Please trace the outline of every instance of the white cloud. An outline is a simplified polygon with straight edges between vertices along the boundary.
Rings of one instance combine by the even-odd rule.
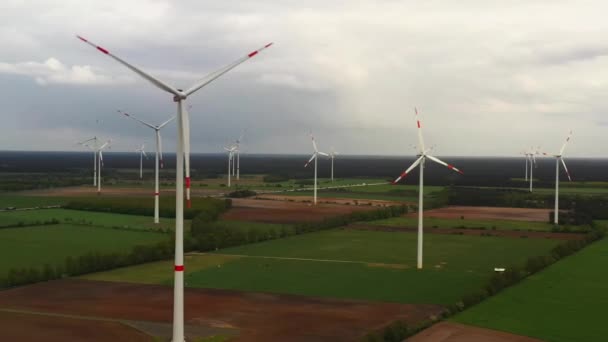
[[[88,65],[78,65],[66,66],[54,57],[51,57],[42,63],[33,61],[14,63],[10,63],[0,62],[0,73],[21,75],[32,77],[38,84],[43,85],[52,83],[59,84],[68,84],[87,85],[100,84],[104,85],[111,84],[132,82],[132,77],[114,76],[110,76],[94,71],[92,67]]]

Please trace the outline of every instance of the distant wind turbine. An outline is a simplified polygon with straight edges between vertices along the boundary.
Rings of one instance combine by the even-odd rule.
[[[462,174],[463,172],[451,165],[446,163],[431,155],[427,154],[431,150],[425,148],[422,132],[421,124],[418,115],[417,109],[415,109],[418,132],[418,157],[415,162],[398,177],[392,184],[397,184],[402,179],[406,177],[416,166],[420,165],[419,176],[419,194],[418,217],[418,238],[417,261],[417,268],[422,270],[423,264],[423,184],[424,186],[423,178],[425,162],[427,158],[437,163],[445,166],[452,170]]]
[[[331,159],[331,181],[333,184],[334,180],[334,160],[339,154],[339,153],[335,151],[333,147],[332,146],[330,153],[329,152],[329,156]]]
[[[234,172],[233,173],[234,160],[233,162],[235,150],[236,152],[237,150],[237,145],[233,145],[229,147],[224,147],[224,148],[228,153],[228,159],[227,186],[231,188],[231,176],[232,176]]]
[[[318,164],[317,166],[318,155],[329,157],[328,153],[321,152],[318,150],[314,137],[311,132],[311,134],[310,135],[314,151],[311,157],[305,165],[306,168],[310,163],[310,162],[314,160],[314,187],[313,204],[317,205],[317,174]]]
[[[140,179],[143,179],[143,158],[144,156],[147,160],[147,155],[145,152],[145,144],[142,144],[140,148],[136,149],[135,152],[139,152],[140,158],[140,171],[139,173]]]
[[[95,135],[95,137],[88,139],[78,143],[78,144],[86,147],[93,151],[94,160],[93,169],[93,185],[97,187],[97,158],[98,160],[97,153],[97,138]]]
[[[567,137],[558,154],[550,155],[552,154],[542,153],[548,156],[552,156],[556,158],[556,169],[555,192],[555,197],[554,220],[554,224],[558,225],[559,215],[558,217],[559,209],[559,181],[560,183],[559,177],[560,161],[563,166],[566,173],[569,181],[572,181],[571,176],[568,170],[565,162],[563,158],[564,151],[572,136],[572,131],[570,131]]]
[[[155,131],[156,141],[155,169],[155,189],[154,196],[155,200],[154,219],[154,223],[159,223],[159,197],[160,193],[159,188],[159,165],[160,163],[160,168],[164,168],[164,163],[162,151],[162,141],[161,137],[160,130],[176,118],[175,115],[159,125],[154,125],[144,121],[128,113],[118,110],[118,112],[129,118],[130,118],[154,130]],[[141,177],[141,170],[140,172],[140,179]]]
[[[102,153],[105,148],[109,148],[110,144],[111,144],[111,140],[109,140],[97,148],[96,149],[98,157],[98,163],[97,186],[97,192],[99,196],[101,192],[101,170],[103,166],[103,153]]]

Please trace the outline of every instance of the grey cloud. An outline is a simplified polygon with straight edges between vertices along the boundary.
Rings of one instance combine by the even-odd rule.
[[[196,80],[271,40],[277,44],[192,96],[193,152],[215,152],[248,128],[245,147],[248,152],[307,153],[310,148],[306,132],[312,128],[321,144],[347,154],[411,154],[410,144],[417,142],[412,107],[420,107],[428,144],[436,144],[441,155],[512,155],[528,145],[559,144],[568,128],[580,132],[569,151],[582,156],[603,154],[597,145],[608,143],[603,132],[604,95],[608,86],[608,60],[603,57],[606,47],[598,43],[608,30],[601,1],[588,1],[586,6],[570,1],[513,1],[500,3],[472,0],[457,3],[382,1],[255,1],[165,1],[151,0],[117,1],[49,1],[6,1],[1,3],[3,53],[0,63],[11,68],[33,61],[43,66],[52,57],[64,65],[60,77],[47,71],[0,73],[0,115],[10,120],[0,128],[0,148],[49,149],[61,150],[74,148],[70,141],[95,134],[116,139],[115,150],[131,150],[145,140],[152,141],[150,132],[115,114],[116,108],[126,110],[151,121],[161,121],[176,111],[170,97],[111,59],[74,38],[77,32],[177,87],[186,88]],[[83,78],[100,82],[76,83],[79,78],[71,73],[76,65],[102,78]],[[164,133],[167,150],[174,148],[175,127],[171,125]],[[36,85],[36,77],[41,77],[45,86]]]

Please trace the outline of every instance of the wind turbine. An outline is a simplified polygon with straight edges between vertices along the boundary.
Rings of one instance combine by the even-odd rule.
[[[100,195],[101,191],[101,171],[103,164],[103,154],[102,152],[105,148],[110,146],[111,142],[111,140],[109,140],[105,142],[105,143],[98,147],[96,147],[96,151],[98,158],[98,166],[99,164],[97,171],[97,194]]]
[[[232,177],[234,168],[233,170],[234,163],[233,158],[234,160],[234,154],[237,149],[237,145],[233,145],[229,147],[224,147],[224,148],[228,153],[228,164],[227,181],[228,179],[227,186],[231,188],[231,175]]]
[[[423,184],[424,186],[423,178],[425,162],[427,158],[439,164],[443,165],[456,172],[463,174],[463,172],[451,165],[442,161],[434,156],[427,154],[431,150],[425,148],[422,132],[421,124],[419,119],[417,109],[415,109],[418,132],[418,157],[415,162],[398,177],[393,183],[394,185],[402,179],[406,177],[416,166],[420,165],[419,175],[419,194],[418,217],[418,238],[417,261],[417,268],[422,270],[423,246]]]
[[[328,153],[321,152],[318,150],[314,137],[311,132],[310,136],[311,138],[314,151],[311,157],[307,163],[305,165],[306,168],[314,158],[314,189],[313,204],[315,204],[316,206],[317,200],[317,170],[318,168],[317,163],[318,155],[329,157]]]
[[[240,144],[242,141],[245,132],[243,130],[243,132],[235,142],[236,143],[232,146],[236,149],[234,149],[234,154],[236,154],[236,180],[240,180]],[[234,170],[234,159],[233,161],[233,172]],[[234,176],[234,171],[233,174]]]
[[[139,176],[140,174],[140,179],[143,179],[143,158],[144,156],[147,160],[147,155],[145,152],[145,144],[142,144],[140,148],[135,150],[135,152],[139,152],[140,156],[140,171]]]
[[[539,154],[539,147],[535,150],[533,146],[527,153],[527,157],[530,161],[530,168],[529,187],[529,191],[532,192],[533,190],[533,170],[537,167],[536,160],[536,155]],[[526,174],[527,176],[527,171]]]
[[[339,155],[339,153],[334,150],[332,146],[331,151],[329,154],[330,159],[331,157],[331,181],[333,184],[334,180],[334,160],[337,155]]]
[[[185,91],[170,86],[111,53],[106,49],[97,45],[80,36],[76,36],[81,40],[106,55],[107,55],[147,80],[159,88],[173,95],[173,101],[177,103],[178,141],[176,155],[176,229],[175,261],[174,274],[175,278],[174,285],[173,335],[172,340],[176,342],[184,341],[184,294],[183,235],[184,159],[189,160],[183,157],[190,151],[189,132],[189,114],[183,107],[183,103],[188,97],[224,74],[256,55],[261,51],[271,46],[271,42],[226,66],[208,75]],[[186,179],[187,193],[190,188],[190,179],[188,174]]]
[[[572,131],[570,131],[567,137],[558,154],[552,155],[545,153],[542,154],[549,156],[552,156],[556,158],[556,170],[555,193],[555,197],[554,220],[554,224],[557,225],[558,223],[559,201],[559,172],[560,166],[559,168],[560,160],[562,164],[569,180],[572,181],[571,177],[564,161],[563,156],[564,151],[568,143],[572,136]]]
[[[530,157],[529,150],[524,150],[526,151],[520,152],[524,156],[526,164],[525,165],[525,181],[528,181],[528,174]]]
[[[95,135],[95,137],[88,139],[78,143],[80,145],[82,145],[92,150],[93,152],[94,157],[93,178],[93,185],[97,187],[97,149],[97,138]],[[93,146],[90,145],[90,142],[93,142]]]
[[[159,162],[160,164],[160,168],[164,168],[164,164],[162,152],[162,142],[160,132],[161,129],[177,117],[175,115],[159,125],[153,125],[142,120],[128,113],[118,110],[118,112],[150,128],[154,129],[156,138],[156,144],[155,167],[155,189],[154,196],[155,200],[154,219],[154,223],[159,224],[159,194],[160,196],[159,187]],[[141,165],[140,167],[140,179],[141,177]]]

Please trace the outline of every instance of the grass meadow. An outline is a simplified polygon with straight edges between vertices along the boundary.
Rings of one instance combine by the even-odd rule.
[[[542,222],[533,222],[505,220],[448,219],[424,217],[424,227],[431,228],[458,228],[485,229],[489,230],[493,229],[500,230],[543,231],[551,231],[553,224]],[[400,227],[417,227],[418,221],[418,217],[395,217],[391,218],[369,222],[369,224]]]
[[[453,304],[462,297],[479,289],[492,274],[494,267],[507,267],[522,264],[529,257],[548,253],[559,242],[546,239],[512,239],[455,235],[425,235],[425,269],[420,271],[415,268],[416,248],[416,234],[344,230],[338,229],[308,234],[220,250],[210,254],[193,255],[186,262],[186,285],[191,287],[216,288],[294,294],[311,296],[411,303]],[[95,274],[95,280],[113,280],[145,282],[149,279],[155,279],[155,283],[170,284],[172,277],[171,266],[169,262],[148,264]],[[212,266],[198,268],[200,264]],[[157,276],[160,271],[164,276]]]
[[[453,318],[457,322],[534,337],[544,340],[560,342],[587,341],[605,341],[607,330],[605,326],[604,310],[608,305],[608,292],[605,287],[608,282],[608,274],[603,270],[608,261],[608,240],[604,239],[591,245],[574,255],[560,261],[541,272],[531,276],[520,283],[473,307]]]
[[[10,268],[33,267],[39,267],[47,263],[51,265],[62,264],[68,256],[77,257],[92,252],[108,253],[119,252],[129,252],[135,245],[152,244],[168,238],[166,234],[120,230],[115,229],[65,224],[55,225],[0,229],[0,274],[5,274]]]

